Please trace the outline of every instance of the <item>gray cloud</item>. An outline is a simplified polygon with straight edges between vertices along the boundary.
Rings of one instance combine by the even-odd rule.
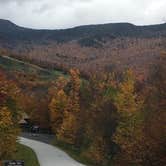
[[[113,22],[128,22],[133,23],[138,25],[147,24],[152,24],[161,23],[166,20],[166,1],[164,0],[104,0],[0,0],[0,18],[8,19],[22,26],[36,28],[47,28],[51,29],[60,28],[66,28],[80,25],[91,24],[95,24]]]

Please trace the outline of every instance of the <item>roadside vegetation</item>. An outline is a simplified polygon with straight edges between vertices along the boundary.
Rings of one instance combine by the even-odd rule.
[[[152,166],[166,165],[165,154],[165,148],[166,144],[165,139],[165,124],[166,114],[165,110],[166,106],[166,79],[165,75],[166,71],[166,53],[162,53],[160,57],[153,66],[146,81],[141,81],[136,78],[132,70],[128,69],[121,73],[106,73],[98,74],[92,73],[90,77],[86,80],[81,80],[79,69],[72,69],[68,72],[69,77],[61,76],[47,82],[41,81],[38,77],[31,76],[27,74],[15,73],[10,78],[6,71],[2,70],[0,74],[0,160],[13,157],[18,148],[22,151],[22,146],[15,143],[20,132],[18,123],[21,118],[21,113],[25,112],[29,115],[32,124],[37,124],[43,129],[52,131],[55,136],[55,145],[57,145],[69,153],[73,157],[81,162],[99,166],[134,166]]]
[[[30,148],[26,146],[21,144],[17,144],[16,147],[16,151],[13,157],[13,160],[20,160],[24,161],[25,165],[26,166],[40,166],[36,155],[34,151]]]

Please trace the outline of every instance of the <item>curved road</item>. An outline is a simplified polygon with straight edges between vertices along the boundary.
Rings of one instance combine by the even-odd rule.
[[[57,148],[51,145],[37,141],[21,137],[20,136],[19,141],[20,143],[25,145],[33,149],[35,152],[38,158],[40,165],[41,166],[85,166],[75,161],[71,158],[64,152]]]

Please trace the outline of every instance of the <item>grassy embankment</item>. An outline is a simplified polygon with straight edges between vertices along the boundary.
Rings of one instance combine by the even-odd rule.
[[[29,64],[31,63],[21,61],[14,58],[8,57],[9,56],[4,56],[0,55],[0,68],[8,72],[19,72],[27,74],[33,74],[37,75],[40,79],[48,81],[49,80],[55,79],[56,78],[62,75],[65,76],[62,72],[55,70],[49,70],[45,69],[33,64]]]
[[[38,161],[37,157],[34,151],[30,148],[21,144],[17,143],[16,147],[16,151],[13,156],[12,158],[8,159],[8,158],[4,160],[15,160],[24,161],[25,166],[40,166],[39,162]],[[0,166],[2,166],[2,161],[0,161]]]
[[[86,158],[81,156],[80,150],[75,148],[71,145],[67,144],[63,142],[61,142],[55,139],[53,143],[53,145],[59,148],[68,154],[70,157],[79,162],[86,165],[87,166],[94,166],[94,163]]]

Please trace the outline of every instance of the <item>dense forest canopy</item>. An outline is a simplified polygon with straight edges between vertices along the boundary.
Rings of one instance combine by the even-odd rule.
[[[136,79],[131,69],[129,69],[122,73],[115,73],[91,74],[88,80],[81,79],[79,69],[71,69],[68,73],[68,77],[62,75],[53,80],[47,81],[37,75],[32,75],[17,71],[13,72],[13,77],[11,72],[1,69],[0,82],[0,98],[1,102],[0,109],[0,129],[1,139],[7,137],[10,139],[4,139],[1,149],[5,149],[5,151],[1,151],[0,155],[1,159],[14,153],[15,141],[19,131],[17,122],[20,117],[20,112],[26,112],[30,117],[32,124],[38,124],[42,129],[50,130],[54,133],[57,144],[64,144],[69,147],[85,160],[95,165],[138,165],[152,165],[157,166],[166,164],[165,155],[165,123],[166,115],[165,110],[166,106],[165,85],[166,81],[165,72],[166,53],[164,52],[152,67],[147,81],[145,82]]]
[[[46,30],[35,30],[19,27],[8,21],[0,20],[0,131],[0,160],[12,157],[16,149],[16,140],[21,131],[19,124],[23,114],[25,113],[30,117],[29,126],[38,125],[42,131],[48,131],[54,134],[55,144],[66,148],[83,160],[92,165],[105,166],[162,166],[166,165],[165,153],[166,145],[166,79],[166,57],[165,34],[166,36],[165,24],[150,26],[135,26],[129,23],[98,25],[77,27],[73,29],[52,31]]]

